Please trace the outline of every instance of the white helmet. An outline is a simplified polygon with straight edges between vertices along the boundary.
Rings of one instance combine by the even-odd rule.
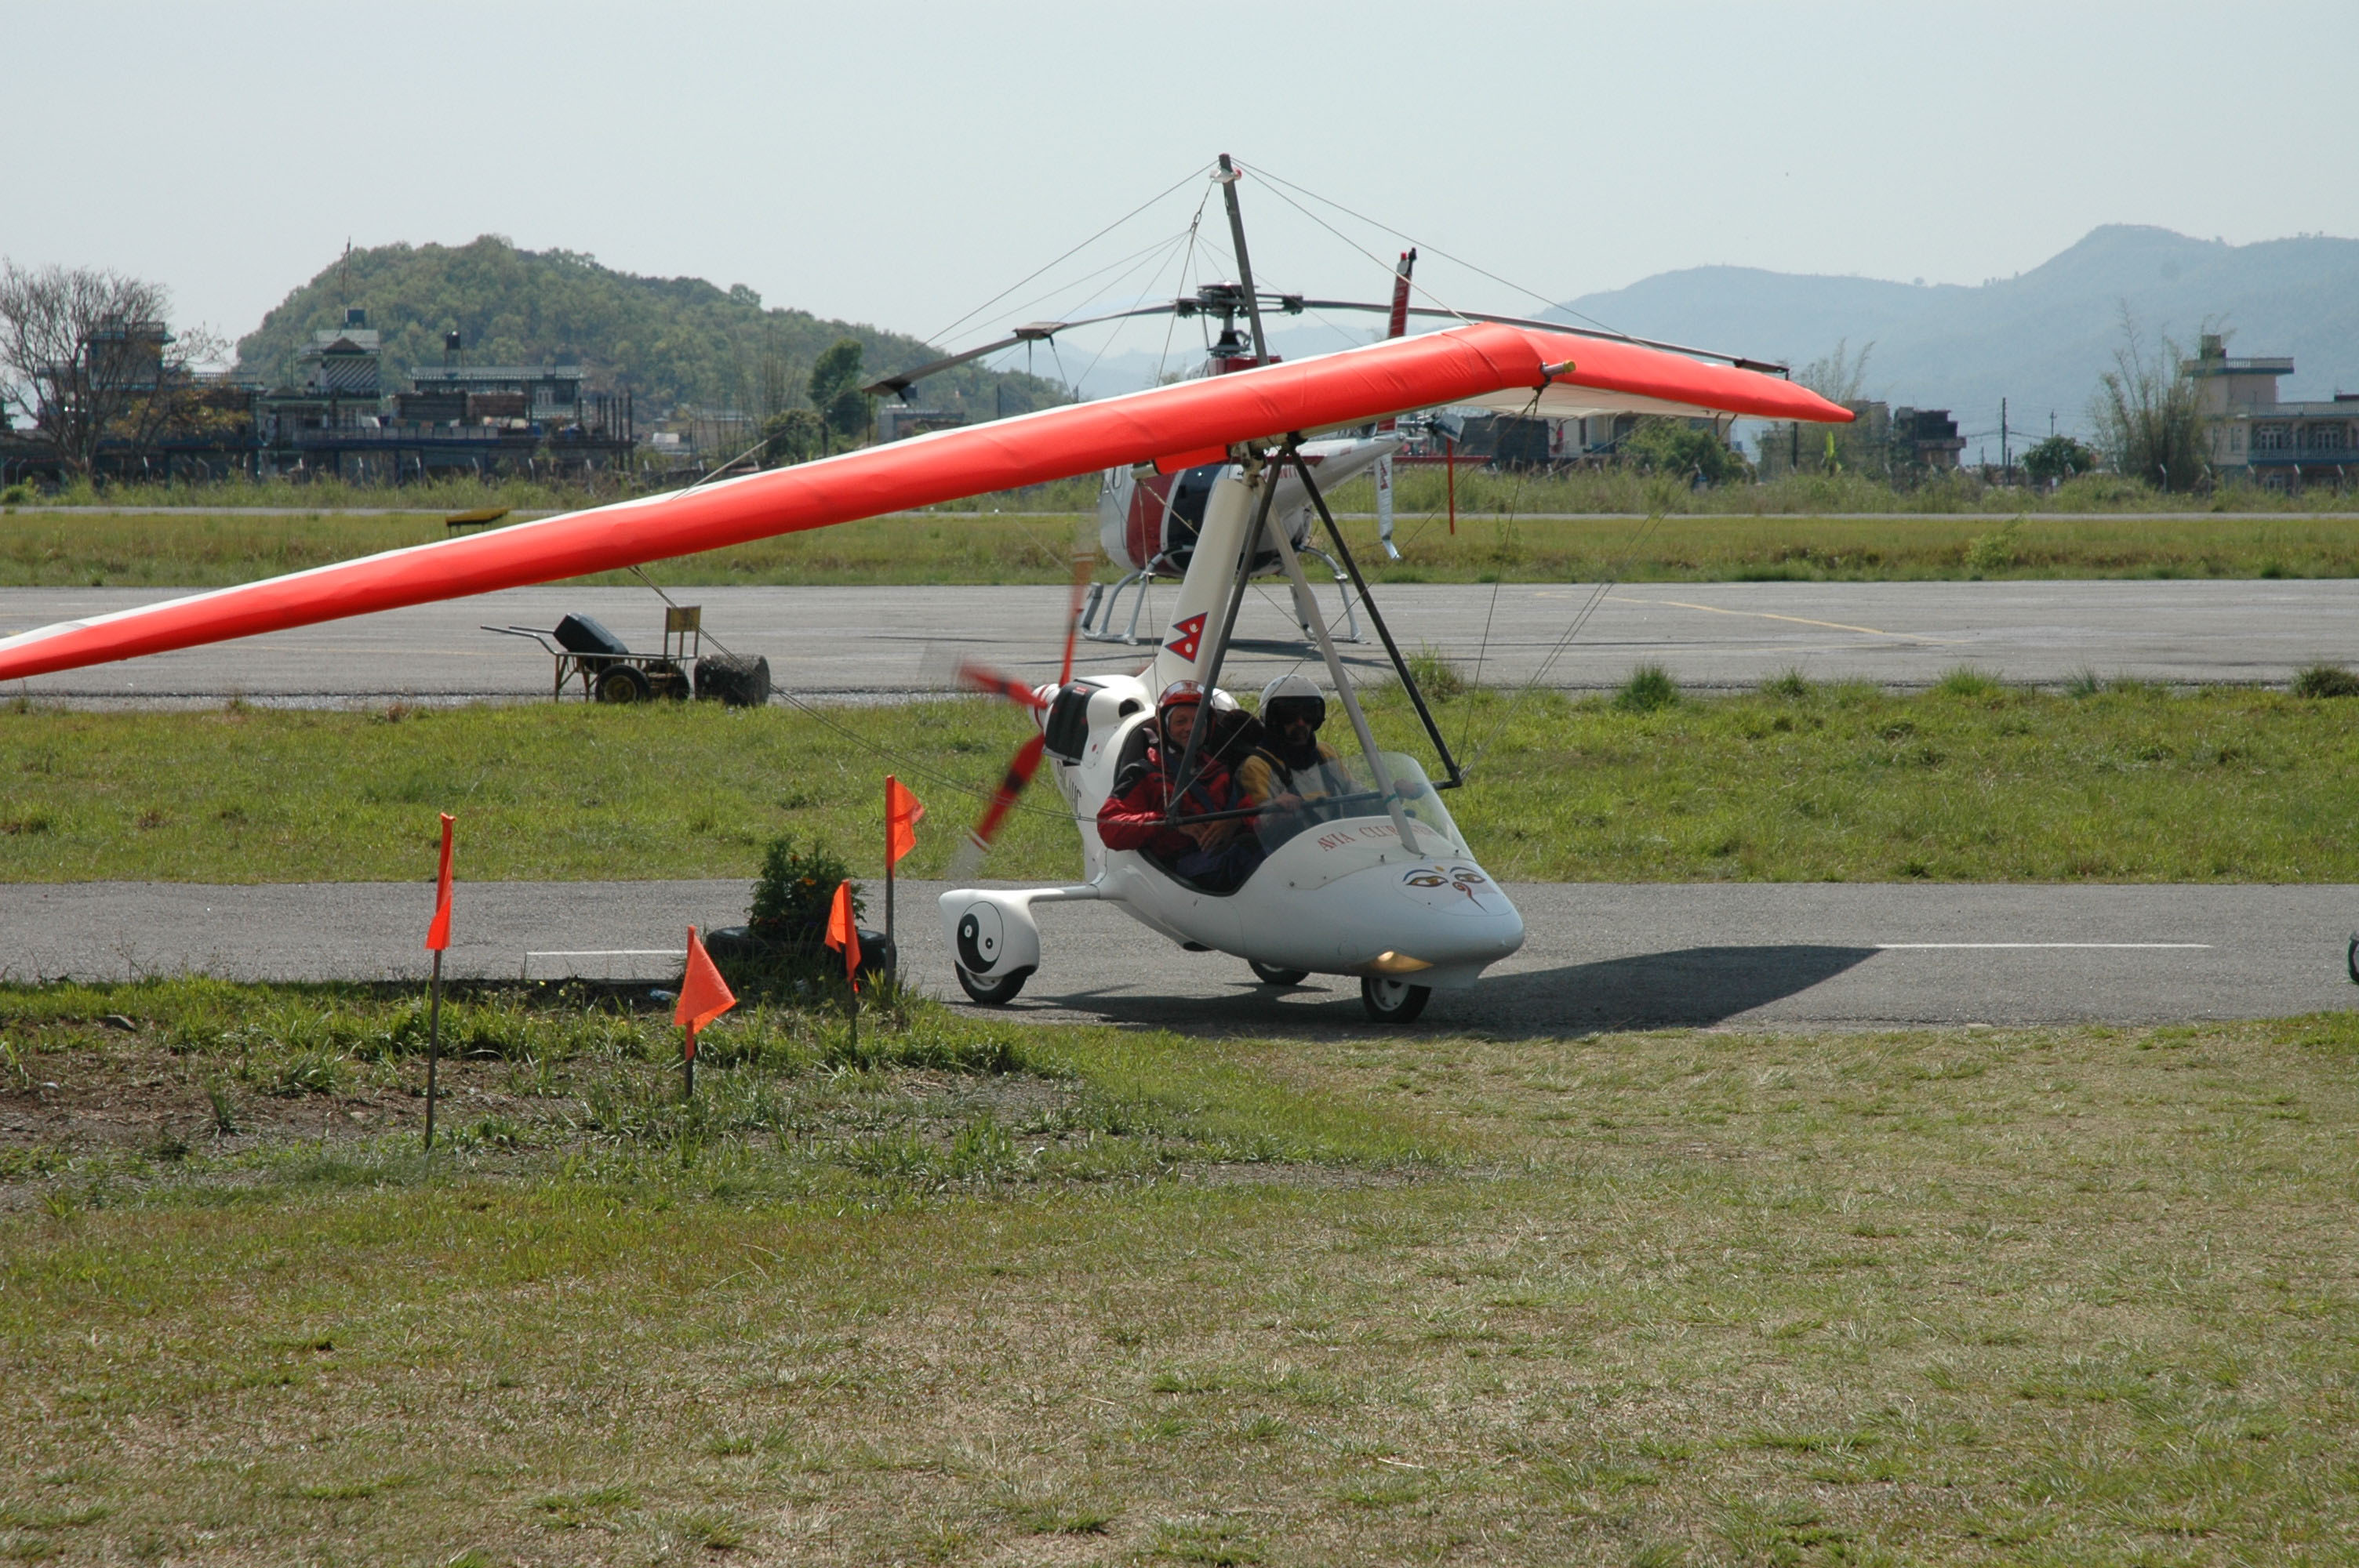
[[[1299,674],[1288,674],[1270,682],[1261,692],[1259,701],[1261,708],[1266,710],[1274,700],[1284,698],[1307,698],[1323,701],[1323,695],[1312,682]]]
[[[1287,713],[1306,713],[1314,730],[1324,722],[1326,706],[1324,697],[1317,687],[1303,676],[1289,674],[1274,680],[1264,688],[1260,697],[1259,718],[1266,726],[1278,726]]]

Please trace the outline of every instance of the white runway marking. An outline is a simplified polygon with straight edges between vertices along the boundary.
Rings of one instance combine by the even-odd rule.
[[[1913,942],[1909,943],[1880,943],[1873,945],[1879,950],[1992,950],[2013,949],[2126,949],[2147,950],[2209,950],[2212,945],[2201,943],[2126,942]]]

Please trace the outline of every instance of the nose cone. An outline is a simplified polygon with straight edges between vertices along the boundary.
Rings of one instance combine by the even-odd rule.
[[[1336,885],[1359,916],[1364,951],[1353,955],[1353,968],[1443,987],[1470,984],[1484,968],[1514,954],[1526,935],[1522,916],[1504,892],[1472,860],[1448,858],[1408,866],[1382,865],[1353,874]]]

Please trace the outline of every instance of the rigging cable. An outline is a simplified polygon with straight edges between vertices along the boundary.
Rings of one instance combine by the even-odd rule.
[[[936,341],[962,326],[1050,270],[1202,175],[1211,165],[1200,165],[1180,179],[1056,258],[1027,275],[946,327],[928,341]]]

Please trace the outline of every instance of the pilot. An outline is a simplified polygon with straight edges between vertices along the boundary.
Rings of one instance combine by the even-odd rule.
[[[1261,694],[1259,719],[1262,734],[1255,751],[1236,768],[1236,780],[1244,803],[1262,806],[1261,835],[1266,844],[1290,837],[1316,817],[1315,802],[1351,793],[1357,787],[1333,749],[1318,738],[1327,710],[1323,696],[1312,683],[1299,675],[1288,675],[1271,682]]]
[[[1142,851],[1189,881],[1212,892],[1226,892],[1240,885],[1263,857],[1256,839],[1239,832],[1240,818],[1176,823],[1166,819],[1225,812],[1241,804],[1232,773],[1218,758],[1201,749],[1194,762],[1194,777],[1174,805],[1172,787],[1206,700],[1203,687],[1193,680],[1181,680],[1168,686],[1158,702],[1158,734],[1145,756],[1124,770],[1097,816],[1100,839],[1108,849]]]

